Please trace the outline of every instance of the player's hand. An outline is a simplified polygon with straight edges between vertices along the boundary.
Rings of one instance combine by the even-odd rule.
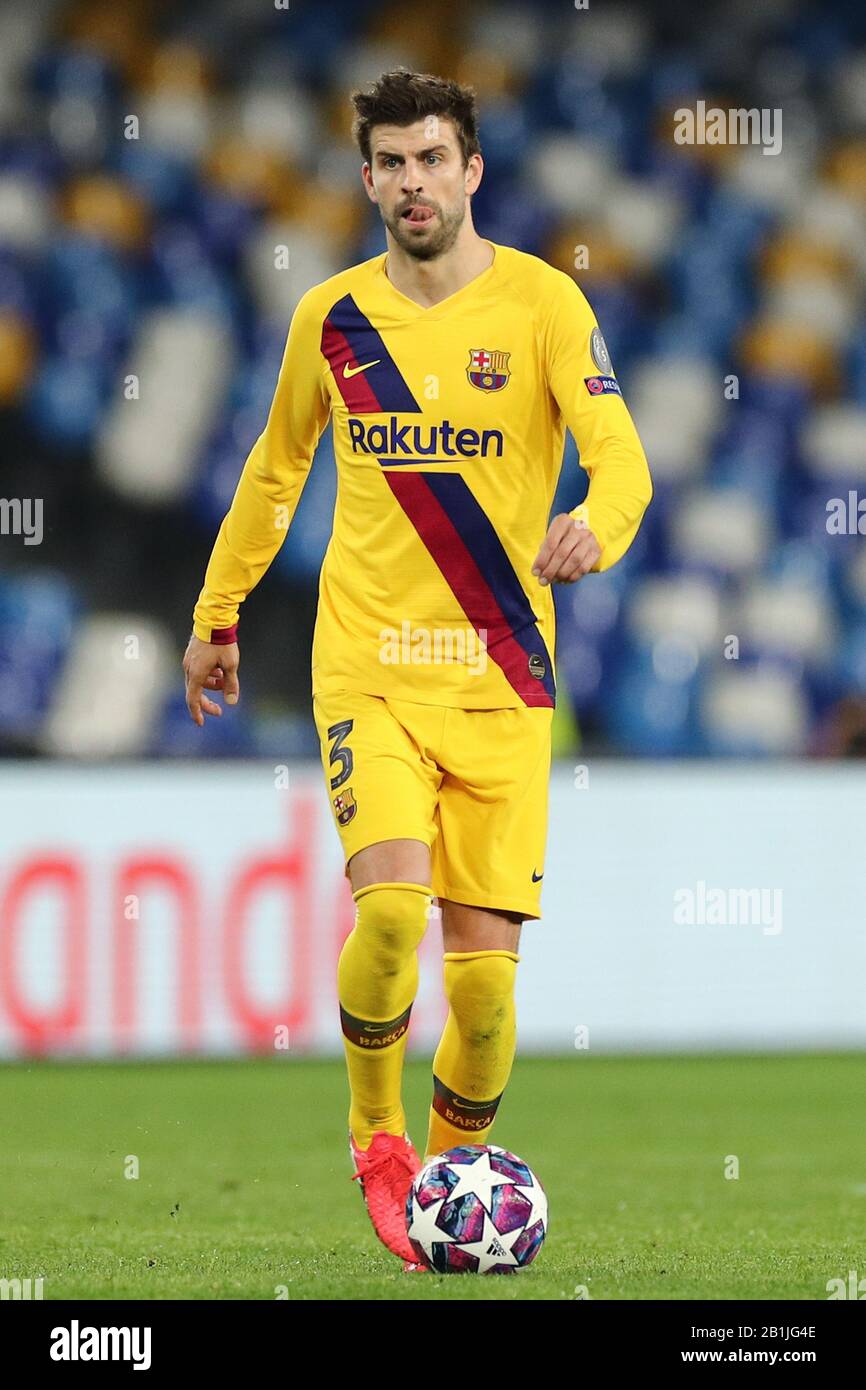
[[[204,690],[223,690],[226,704],[234,705],[239,697],[238,669],[239,665],[239,648],[237,643],[222,645],[202,641],[193,634],[190,638],[183,660],[186,685],[186,703],[191,717],[197,725],[203,726],[205,714],[219,717],[222,713],[221,707],[204,694]]]
[[[553,582],[572,583],[590,571],[601,555],[601,550],[595,537],[584,521],[567,513],[563,513],[554,517],[534,563],[531,573],[539,578],[539,584],[543,586]]]

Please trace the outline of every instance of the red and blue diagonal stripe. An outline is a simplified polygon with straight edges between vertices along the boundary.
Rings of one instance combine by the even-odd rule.
[[[416,401],[379,333],[358,307],[351,295],[347,295],[333,305],[324,321],[321,340],[321,351],[330,363],[335,382],[346,406],[354,414],[385,412],[420,412],[422,408]],[[344,376],[346,366],[352,375]],[[356,371],[366,365],[366,371]]]
[[[486,630],[486,649],[527,707],[554,707],[555,695],[552,662],[537,626],[538,620],[495,529],[460,474],[385,471],[389,486],[423,541],[476,631]],[[541,678],[530,675],[529,657],[540,657],[545,672]]]

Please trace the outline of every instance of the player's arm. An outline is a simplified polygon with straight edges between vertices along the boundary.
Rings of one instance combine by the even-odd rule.
[[[542,349],[549,387],[577,444],[581,464],[591,479],[585,501],[572,511],[554,517],[532,570],[541,582],[572,582],[588,572],[606,570],[624,555],[633,540],[653,492],[648,464],[634,425],[626,407],[592,311],[576,283],[563,274],[554,301],[544,317]]]
[[[230,508],[219,529],[193,616],[193,633],[183,660],[189,713],[201,727],[205,714],[220,716],[222,710],[203,691],[223,689],[227,703],[234,704],[239,696],[237,626],[240,605],[266,572],[284,539],[306,481],[318,441],[329,414],[329,399],[324,378],[328,366],[320,352],[321,322],[310,308],[309,295],[302,298],[293,317],[266,426],[246,460]]]

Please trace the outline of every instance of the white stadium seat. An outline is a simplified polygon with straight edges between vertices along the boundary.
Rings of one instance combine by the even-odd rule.
[[[604,225],[616,243],[627,248],[642,266],[654,265],[672,252],[682,219],[682,206],[670,189],[663,189],[643,181],[620,179],[611,190],[603,215]]]
[[[0,175],[0,247],[9,247],[26,251],[32,251],[44,247],[51,224],[51,210],[48,196],[36,181],[24,176],[11,173]]]
[[[608,153],[600,146],[567,134],[557,134],[540,138],[531,166],[531,176],[542,199],[561,215],[589,218],[604,215],[615,172]]]
[[[746,650],[762,650],[795,656],[807,662],[817,662],[831,655],[837,640],[836,626],[833,607],[822,589],[811,583],[758,578],[750,581],[740,599],[733,628],[740,637]]]
[[[801,437],[801,448],[804,460],[811,473],[817,478],[866,480],[866,408],[850,403],[839,403],[820,407],[814,411],[804,427]]]
[[[851,295],[850,288],[835,277],[812,272],[796,277],[789,277],[771,288],[765,297],[764,303],[769,317],[783,324],[791,324],[833,346],[845,346],[858,326],[858,303]]]
[[[125,496],[147,503],[167,503],[186,494],[203,446],[223,402],[233,360],[232,340],[220,320],[197,309],[154,310],[144,321],[132,357],[122,373],[115,399],[104,419],[97,442],[97,465],[105,481]],[[138,380],[139,399],[126,399],[125,379],[132,374]]]
[[[695,490],[686,497],[675,514],[671,526],[672,555],[681,562],[697,565],[707,564],[723,573],[744,574],[759,565],[767,553],[773,538],[773,523],[764,506],[754,497],[735,489]]]
[[[695,644],[701,654],[721,651],[721,596],[717,585],[697,575],[674,575],[648,578],[640,582],[628,612],[628,623],[631,633],[639,640],[651,643],[670,635],[685,639]]]
[[[339,259],[333,252],[326,237],[321,234],[316,235],[306,227],[288,219],[266,221],[250,239],[245,252],[245,273],[260,311],[274,322],[282,324],[286,331],[297,304],[308,289],[335,274],[341,268]],[[288,267],[276,264],[277,247],[286,247],[288,252]]]
[[[661,480],[695,478],[705,471],[707,446],[718,425],[723,403],[723,375],[712,363],[692,357],[669,356],[642,360],[630,373],[628,403],[652,469],[654,479]]]
[[[739,667],[732,661],[727,670],[722,670],[709,681],[702,700],[703,721],[711,742],[729,751],[743,750],[771,755],[794,755],[804,751],[808,727],[808,712],[805,697],[796,678],[778,669],[756,666]]]
[[[280,86],[256,84],[243,91],[228,114],[228,128],[257,148],[266,150],[300,164],[306,163],[319,140],[317,109],[301,87],[287,82]]]
[[[174,645],[163,626],[140,613],[91,616],[78,629],[43,730],[43,751],[51,755],[100,756],[134,755],[144,753],[168,692],[177,687],[178,665]]]

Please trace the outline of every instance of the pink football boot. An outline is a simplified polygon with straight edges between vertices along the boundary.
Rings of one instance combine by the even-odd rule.
[[[416,1264],[416,1256],[407,1236],[405,1211],[406,1201],[413,1178],[423,1165],[407,1134],[400,1136],[377,1130],[367,1150],[356,1147],[353,1137],[349,1134],[350,1152],[356,1170],[352,1175],[352,1180],[359,1180],[366,1206],[377,1236],[390,1251],[405,1261]]]

